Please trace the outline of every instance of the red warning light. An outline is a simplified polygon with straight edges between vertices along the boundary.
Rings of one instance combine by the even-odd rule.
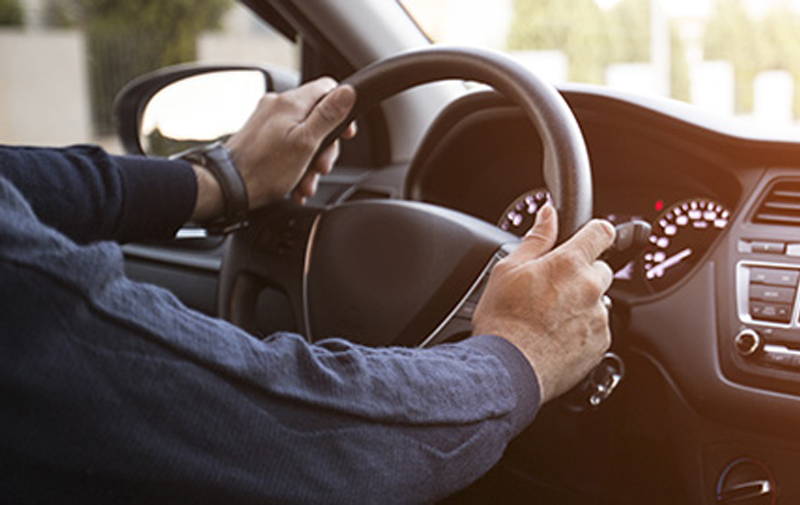
[[[659,212],[663,211],[664,207],[664,203],[663,200],[657,200],[655,203],[655,209],[658,213]]]

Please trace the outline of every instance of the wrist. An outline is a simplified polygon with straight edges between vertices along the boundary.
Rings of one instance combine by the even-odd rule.
[[[222,217],[224,210],[224,199],[222,191],[218,181],[207,169],[202,166],[195,164],[191,164],[197,180],[197,195],[194,210],[191,216],[191,221],[198,223],[203,223],[212,222]]]
[[[225,233],[247,226],[249,205],[247,188],[241,174],[233,161],[231,153],[227,147],[217,142],[212,144],[191,149],[175,156],[193,164],[198,183],[198,191],[193,220],[204,224],[209,231]]]

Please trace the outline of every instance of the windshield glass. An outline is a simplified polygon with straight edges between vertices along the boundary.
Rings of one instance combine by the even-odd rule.
[[[434,42],[485,46],[511,53],[548,81],[555,83],[574,82],[598,84],[638,94],[668,97],[688,102],[723,115],[740,117],[774,127],[798,126],[800,118],[800,56],[795,49],[800,46],[800,0],[402,0],[403,5]]]

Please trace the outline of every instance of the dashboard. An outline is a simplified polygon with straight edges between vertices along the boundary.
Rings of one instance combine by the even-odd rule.
[[[618,400],[591,421],[581,421],[546,408],[522,447],[509,450],[518,470],[574,490],[576,480],[592,480],[600,466],[659,490],[663,503],[724,503],[741,485],[765,494],[748,503],[774,503],[775,489],[790,503],[800,499],[800,486],[793,477],[800,469],[800,444],[794,430],[800,409],[800,142],[733,130],[729,123],[694,117],[670,106],[643,106],[641,101],[574,89],[562,91],[583,130],[592,166],[595,216],[619,223],[639,218],[653,225],[647,249],[618,273],[611,293],[615,306],[611,321],[615,349],[628,363],[628,377]],[[540,206],[549,198],[542,175],[543,151],[540,139],[521,112],[492,92],[480,92],[455,102],[442,113],[424,139],[406,177],[405,197],[450,207],[480,218],[519,236],[530,227]],[[594,454],[584,468],[563,459],[562,453]],[[543,460],[564,471],[561,475],[537,462]],[[590,494],[602,487],[595,478]]]
[[[652,229],[645,251],[614,274],[618,285],[636,282],[641,287],[641,291],[650,290],[654,292],[661,290],[679,280],[695,266],[729,224],[731,212],[727,207],[711,198],[700,196],[681,200],[667,207],[664,200],[659,198],[652,202],[652,210],[658,213],[655,218],[645,215],[646,207],[631,214],[622,214],[613,210],[599,216],[616,225],[635,220],[649,221]],[[512,202],[496,220],[497,226],[521,238],[535,221],[539,209],[551,200],[549,192],[544,187],[524,192]]]
[[[727,228],[739,207],[742,191],[740,180],[725,166],[691,152],[680,152],[659,138],[621,125],[607,126],[608,118],[580,116],[590,154],[594,181],[594,214],[617,224],[637,219],[649,222],[653,230],[646,250],[616,274],[614,291],[638,298],[659,293],[680,282],[699,265]],[[488,95],[468,98],[451,106],[434,126],[430,136],[439,139],[434,146],[423,146],[412,168],[409,186],[415,198],[460,210],[490,222],[520,237],[532,226],[537,211],[549,197],[542,175],[542,147],[537,134],[518,110]]]

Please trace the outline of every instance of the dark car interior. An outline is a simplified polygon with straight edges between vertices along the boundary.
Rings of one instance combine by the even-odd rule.
[[[800,503],[800,436],[800,305],[796,294],[800,272],[800,140],[715,118],[684,104],[629,95],[594,86],[571,84],[558,89],[582,132],[591,166],[592,215],[620,224],[637,218],[653,225],[646,247],[618,272],[611,292],[613,349],[625,363],[625,378],[613,394],[597,408],[575,409],[559,400],[543,407],[532,426],[511,443],[502,461],[485,477],[447,503],[694,504]],[[314,339],[324,337],[327,329],[353,332],[354,339],[375,345],[418,345],[461,338],[470,333],[467,306],[479,293],[479,282],[499,247],[525,232],[548,193],[546,140],[519,104],[479,87],[445,103],[410,156],[402,156],[391,108],[374,107],[358,117],[360,132],[356,140],[345,145],[339,164],[304,210],[278,205],[253,218],[256,225],[234,236],[193,236],[159,244],[130,244],[125,247],[129,276],[168,287],[191,308],[236,321],[258,337],[280,330],[298,331]],[[394,235],[379,235],[374,219],[404,227],[406,207],[424,208],[431,227],[473,230],[481,239],[455,234],[441,245],[452,255],[460,243],[479,244],[480,253],[465,253],[441,279],[453,292],[433,286],[405,292],[394,275],[370,275],[369,264],[326,266],[329,255],[302,256],[317,215],[338,216],[357,206],[370,216],[362,226],[373,239],[344,246],[350,230],[330,225],[325,250],[347,257],[380,255]],[[325,73],[342,80],[362,67],[292,2],[283,0],[249,0],[243,3],[291,39],[301,39],[302,75],[272,79],[272,89],[278,91]],[[344,303],[322,311],[305,306],[325,303],[329,287],[363,278],[372,282],[341,296],[372,296],[374,309],[365,304],[357,315],[343,316]],[[385,308],[421,297],[426,303],[396,325],[396,337],[378,342],[369,338],[369,326],[396,317]],[[321,272],[317,291],[300,292],[304,271]],[[365,310],[374,310],[378,321],[354,327],[346,317],[362,317]],[[431,236],[409,225],[409,236],[421,241]],[[250,304],[248,309],[230,301],[237,296]],[[259,267],[236,269],[247,261]]]

